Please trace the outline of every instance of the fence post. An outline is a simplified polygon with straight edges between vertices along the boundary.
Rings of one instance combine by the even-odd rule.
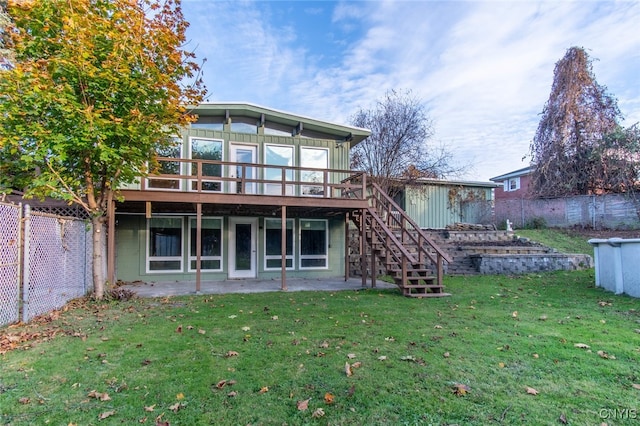
[[[31,234],[30,230],[31,226],[31,212],[29,204],[25,204],[24,209],[24,239],[22,263],[23,265],[22,300],[22,312],[23,322],[28,322],[29,318],[29,301],[30,265],[30,244]]]

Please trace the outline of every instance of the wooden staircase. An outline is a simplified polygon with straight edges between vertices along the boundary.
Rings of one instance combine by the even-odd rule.
[[[367,268],[365,257],[366,247],[370,249],[370,272],[375,283],[376,262],[380,262],[387,274],[392,277],[395,283],[406,297],[439,297],[451,295],[444,292],[443,277],[443,261],[451,262],[450,257],[428,237],[412,219],[374,182],[367,185],[368,190],[369,208],[352,213],[351,218],[360,231],[361,262],[363,282],[366,280]]]

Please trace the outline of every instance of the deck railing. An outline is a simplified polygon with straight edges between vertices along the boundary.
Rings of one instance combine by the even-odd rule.
[[[311,168],[288,166],[195,159],[157,158],[159,166],[156,171],[140,182],[140,191],[182,191],[203,193],[217,193],[272,196],[365,199],[366,193],[366,178],[364,173],[349,170]]]

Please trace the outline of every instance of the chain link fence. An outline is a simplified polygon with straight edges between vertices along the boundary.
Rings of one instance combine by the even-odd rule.
[[[90,224],[77,218],[32,211],[28,205],[24,205],[24,216],[20,206],[0,204],[0,303],[1,307],[0,326],[20,320],[20,310],[23,321],[27,322],[34,317],[64,306],[69,300],[83,296],[92,289],[92,242]]]

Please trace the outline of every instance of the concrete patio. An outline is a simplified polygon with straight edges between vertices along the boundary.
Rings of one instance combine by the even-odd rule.
[[[196,281],[175,281],[139,282],[129,283],[120,287],[133,291],[140,297],[158,297],[205,294],[249,293],[270,292],[281,291],[281,279],[266,280],[248,279],[211,281],[203,281],[199,292],[196,292]],[[366,287],[362,287],[362,280],[358,278],[353,278],[345,281],[344,278],[322,279],[287,279],[287,292],[310,291],[343,291],[347,290],[356,291],[371,288],[369,280]],[[397,285],[377,280],[376,289],[395,289]]]

